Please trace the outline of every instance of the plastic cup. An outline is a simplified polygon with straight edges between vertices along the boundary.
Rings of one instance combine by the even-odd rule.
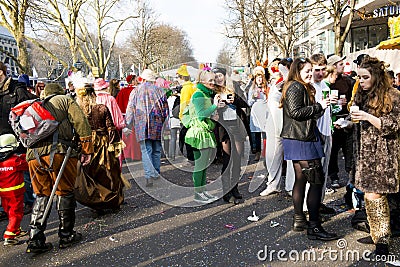
[[[355,112],[359,111],[359,106],[352,105],[354,106],[350,106],[350,113],[351,115],[354,111]],[[354,120],[352,117],[352,122],[355,123],[359,123],[359,120]]]
[[[339,93],[338,90],[331,90],[330,94],[331,92],[331,95],[338,97]]]

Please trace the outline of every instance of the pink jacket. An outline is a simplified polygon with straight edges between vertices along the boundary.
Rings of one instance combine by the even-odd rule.
[[[125,125],[124,119],[121,111],[114,97],[112,96],[107,92],[102,91],[100,92],[96,92],[97,97],[96,99],[96,103],[99,104],[104,104],[110,111],[115,127],[119,130],[124,129]]]

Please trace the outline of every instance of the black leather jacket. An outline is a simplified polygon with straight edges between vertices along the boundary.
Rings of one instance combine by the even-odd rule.
[[[311,102],[305,87],[301,83],[294,81],[289,87],[286,93],[286,96],[283,102],[283,127],[281,135],[282,138],[299,140],[304,141],[317,141],[315,133],[317,128],[316,120],[324,114],[324,110],[319,103],[311,103]]]

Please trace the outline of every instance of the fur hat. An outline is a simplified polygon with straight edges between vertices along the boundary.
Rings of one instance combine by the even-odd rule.
[[[190,76],[187,69],[187,66],[188,65],[184,64],[178,68],[176,73],[182,76],[186,76],[184,77]]]
[[[154,82],[156,79],[156,75],[152,70],[148,69],[144,69],[140,75],[141,78],[147,81]]]
[[[53,94],[60,95],[64,95],[65,93],[64,89],[58,84],[56,83],[50,83],[46,85],[44,89],[41,93],[41,97],[46,97]]]
[[[262,66],[258,66],[254,68],[253,73],[254,76],[259,75],[265,75],[265,70]]]
[[[0,153],[4,153],[8,152],[13,151],[18,148],[19,144],[19,143],[16,138],[13,134],[4,134],[0,136]]]
[[[97,91],[103,90],[108,88],[109,87],[109,83],[102,78],[99,78],[94,81],[94,90]]]

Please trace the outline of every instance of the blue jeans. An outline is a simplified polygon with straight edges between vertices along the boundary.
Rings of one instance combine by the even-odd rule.
[[[146,178],[148,179],[152,177],[158,177],[160,173],[161,157],[161,140],[153,140],[147,139],[144,141],[139,141],[142,154],[142,161],[145,177]]]
[[[25,187],[26,190],[24,194],[24,203],[32,206],[35,200],[34,191],[33,193],[32,183],[30,177],[29,171],[23,171]]]

